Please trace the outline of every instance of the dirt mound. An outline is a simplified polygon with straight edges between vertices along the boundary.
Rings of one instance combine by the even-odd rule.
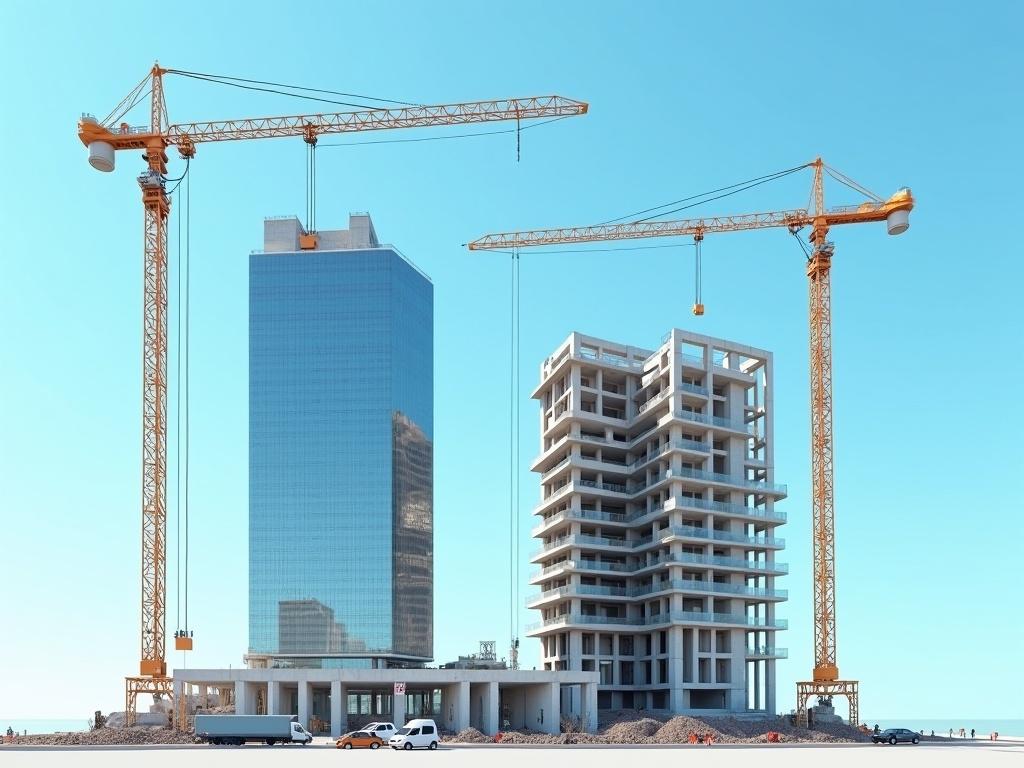
[[[490,743],[492,739],[473,727],[469,727],[461,731],[451,738],[446,740],[452,743]]]
[[[75,732],[31,735],[16,738],[14,744],[45,745],[65,745],[69,746],[90,745],[134,745],[157,744],[193,744],[202,742],[191,734],[183,733],[167,728],[155,728],[139,726],[123,728],[105,728],[84,732]]]
[[[687,716],[675,716],[659,728],[650,738],[650,743],[671,744],[687,743],[691,733],[701,737],[710,734],[716,742],[725,741],[721,732],[704,721]]]
[[[624,744],[638,744],[645,743],[664,727],[661,721],[646,717],[639,720],[617,722],[606,729],[603,735],[605,740],[609,743]]]

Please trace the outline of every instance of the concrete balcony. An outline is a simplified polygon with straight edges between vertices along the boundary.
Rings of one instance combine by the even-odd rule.
[[[602,548],[616,550],[630,547],[630,542],[625,539],[611,538],[582,534],[574,534],[556,539],[544,545],[533,553],[531,557],[531,562],[538,562],[543,559],[549,557],[554,553],[560,550],[567,550],[573,547],[584,546],[588,548]]]
[[[671,564],[683,564],[715,570],[734,572],[752,573],[768,576],[780,576],[788,573],[789,567],[787,563],[756,561],[745,558],[684,553],[668,554],[631,565],[615,562],[600,562],[588,558],[568,559],[540,569],[530,577],[530,583],[536,583],[545,579],[556,573],[565,572],[634,574],[651,570],[659,569]]]
[[[745,435],[753,433],[753,425],[740,421],[735,421],[722,417],[713,416],[705,413],[700,413],[692,411],[678,410],[672,414],[677,418],[693,423],[700,424],[724,430],[741,433]]]
[[[733,584],[687,579],[673,579],[654,584],[631,588],[626,591],[630,597],[646,596],[659,593],[670,592],[705,593],[733,595],[775,601],[780,601],[788,598],[788,590],[753,587],[739,584]]]
[[[682,496],[669,498],[665,503],[664,508],[667,512],[673,509],[702,510],[710,511],[725,515],[775,522],[780,524],[786,522],[788,514],[774,509],[770,511],[765,508],[749,507],[743,505]]]
[[[525,607],[530,608],[536,608],[548,603],[575,596],[598,597],[606,599],[628,599],[629,595],[626,589],[622,588],[596,585],[568,585],[545,591],[539,594],[526,598]]]
[[[630,542],[633,548],[637,548],[660,543],[673,538],[722,541],[739,543],[749,546],[770,549],[782,549],[785,545],[784,539],[767,536],[752,536],[726,531],[683,525],[685,526],[670,526],[654,534]]]
[[[771,483],[759,480],[751,480],[740,476],[684,467],[677,470],[671,470],[671,474],[675,477],[705,481],[712,484],[729,486],[747,491],[782,496],[787,496],[787,485]]]
[[[583,508],[564,510],[546,518],[531,531],[531,536],[537,537],[561,523],[576,520],[583,520],[628,525],[630,520],[625,514],[604,512],[592,509]]]
[[[761,646],[753,648],[746,647],[746,657],[748,660],[761,659],[784,659],[788,658],[788,649],[771,646]]]
[[[571,597],[598,597],[613,600],[620,598],[628,600],[657,594],[679,592],[690,594],[714,594],[747,597],[767,601],[779,601],[787,599],[788,594],[787,590],[777,590],[686,579],[674,579],[651,585],[630,588],[626,588],[597,585],[565,585],[528,597],[525,602],[526,608],[538,608],[544,605]]]
[[[678,439],[669,442],[658,449],[650,452],[625,466],[628,470],[634,470],[673,451],[678,451],[687,453],[698,454],[704,457],[711,453],[711,445],[705,442],[692,440]]]
[[[787,620],[778,619],[770,622],[763,617],[755,617],[742,614],[730,614],[690,611],[674,611],[647,617],[614,617],[568,613],[530,624],[526,628],[527,635],[534,636],[555,629],[567,626],[593,627],[597,629],[608,626],[625,628],[658,626],[671,624],[692,625],[708,625],[722,627],[743,628],[754,627],[765,630],[784,630],[788,628]]]
[[[788,573],[789,568],[787,563],[755,561],[746,558],[682,553],[676,553],[653,558],[630,569],[634,573],[660,568],[668,564],[679,563],[697,566],[704,566],[710,569],[750,572],[776,576]]]

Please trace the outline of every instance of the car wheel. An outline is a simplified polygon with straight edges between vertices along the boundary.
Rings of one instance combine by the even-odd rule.
[[[344,749],[348,750],[352,749],[352,745],[351,742],[347,742],[349,743],[344,744]]]
[[[920,740],[919,737],[915,736],[912,740],[912,743],[916,745],[917,744],[918,744]]]
[[[410,742],[406,742],[403,747],[404,750],[410,750],[414,747],[413,746]]]
[[[893,737],[890,737],[889,742],[890,745],[896,745],[897,743],[897,739],[894,735]]]
[[[431,750],[436,750],[436,749],[438,745],[436,741],[434,741],[430,743],[429,748]]]
[[[380,745],[377,743],[375,742],[370,745],[370,747],[373,751],[374,750],[378,749]]]

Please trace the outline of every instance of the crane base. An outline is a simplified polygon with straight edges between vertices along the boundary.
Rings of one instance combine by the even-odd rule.
[[[810,698],[815,697],[830,699],[834,696],[845,696],[849,703],[850,715],[849,724],[856,727],[859,723],[859,681],[847,681],[833,680],[831,681],[813,681],[797,683],[797,720],[800,725],[807,727],[807,705]]]
[[[162,676],[158,677],[125,677],[126,688],[125,711],[127,726],[135,723],[137,712],[137,695],[142,694],[147,694],[155,696],[166,696],[169,700],[173,698],[173,682],[172,678]]]

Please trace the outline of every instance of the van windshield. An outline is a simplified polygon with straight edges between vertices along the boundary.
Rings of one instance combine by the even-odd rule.
[[[397,731],[397,735],[407,735],[411,732],[412,728],[403,727],[403,728]]]

